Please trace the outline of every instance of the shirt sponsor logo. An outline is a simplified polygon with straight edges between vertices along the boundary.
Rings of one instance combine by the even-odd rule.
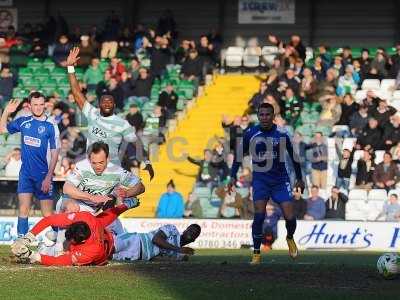
[[[40,139],[29,136],[24,136],[24,144],[29,146],[36,147],[40,147],[41,145],[41,141]]]
[[[92,130],[92,134],[101,138],[105,139],[107,138],[107,134],[104,131],[97,127],[93,127]]]

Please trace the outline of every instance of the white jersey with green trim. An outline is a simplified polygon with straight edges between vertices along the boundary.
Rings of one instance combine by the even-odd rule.
[[[66,181],[78,188],[80,190],[93,195],[106,195],[111,194],[115,187],[119,186],[130,187],[134,186],[140,182],[139,178],[133,174],[125,170],[121,167],[110,162],[109,162],[107,167],[101,175],[97,175],[94,171],[88,159],[84,159],[76,164],[75,170],[67,176]],[[78,200],[93,208],[97,208],[98,204],[93,203],[80,200]]]
[[[110,152],[110,159],[112,163],[120,165],[119,152],[119,148],[123,140],[127,142],[132,142],[136,141],[137,137],[135,133],[135,128],[130,125],[126,120],[116,115],[104,117],[100,114],[100,110],[92,105],[87,101],[86,101],[83,107],[82,112],[88,120],[88,124],[87,147],[98,141],[102,141],[108,144]]]

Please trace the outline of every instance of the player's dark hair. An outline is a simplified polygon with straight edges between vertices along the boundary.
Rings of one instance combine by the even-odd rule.
[[[258,108],[257,112],[259,112],[261,108],[271,109],[274,114],[274,109],[273,105],[272,105],[269,103],[261,103]]]
[[[81,243],[89,238],[91,234],[91,231],[88,225],[84,222],[80,221],[72,224],[67,228],[65,233],[65,237],[67,241],[72,241],[72,240],[76,243]]]
[[[101,141],[100,141],[93,143],[89,148],[87,154],[89,158],[92,153],[97,154],[102,151],[104,151],[106,155],[107,159],[109,155],[109,148],[108,144],[105,143]]]
[[[170,179],[167,184],[167,187],[170,186],[175,189],[175,184],[173,180],[174,179]]]
[[[28,97],[28,102],[30,103],[33,97],[34,98],[41,98],[41,97],[45,98],[45,96],[41,93],[37,91],[30,93]]]
[[[389,196],[393,196],[397,199],[398,199],[398,195],[395,193],[394,193]]]
[[[200,233],[199,234],[201,233],[201,226],[197,224],[192,224],[187,228],[192,228]]]

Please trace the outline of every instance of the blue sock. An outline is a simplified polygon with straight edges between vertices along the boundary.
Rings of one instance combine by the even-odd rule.
[[[287,238],[292,239],[295,232],[297,226],[297,222],[295,217],[294,217],[290,220],[285,220],[286,222],[287,237]]]
[[[27,216],[26,218],[22,217],[18,217],[17,230],[17,232],[18,236],[22,236],[28,233],[29,227],[28,220]]]
[[[252,227],[252,231],[253,243],[254,251],[255,253],[259,253],[262,240],[263,236],[262,233],[263,225],[265,218],[265,213],[255,213],[254,216]]]

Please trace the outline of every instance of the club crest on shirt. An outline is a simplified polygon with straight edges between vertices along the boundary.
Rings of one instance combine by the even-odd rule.
[[[43,126],[39,126],[38,128],[38,132],[39,134],[43,134],[45,131],[45,127]]]
[[[25,129],[29,129],[31,127],[31,123],[26,123],[24,126]]]

